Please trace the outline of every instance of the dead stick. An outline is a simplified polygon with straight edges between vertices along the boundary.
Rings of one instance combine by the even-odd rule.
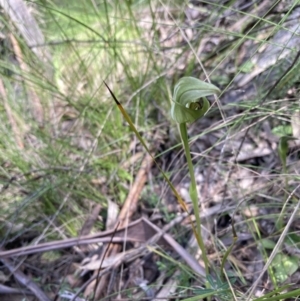
[[[139,171],[133,184],[132,188],[129,193],[119,214],[119,223],[120,221],[119,227],[126,227],[131,219],[137,208],[138,200],[147,179],[147,173],[149,172],[153,162],[152,156],[147,153],[142,163]],[[106,279],[108,275],[104,275],[101,279],[95,291],[95,299],[99,298],[102,291],[106,284]],[[107,256],[112,256],[116,254],[120,251],[121,247],[115,244],[111,244],[107,253]]]

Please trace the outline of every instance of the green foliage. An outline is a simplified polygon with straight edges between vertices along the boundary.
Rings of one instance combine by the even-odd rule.
[[[279,137],[284,136],[291,135],[292,133],[292,128],[290,124],[286,125],[279,125],[272,128],[272,133]]]
[[[285,254],[282,252],[278,252],[275,256],[271,264],[271,267],[274,271],[274,275],[276,282],[281,283],[285,282],[286,280],[298,270],[299,266],[299,261],[296,255]],[[292,247],[297,247],[297,241],[299,245],[300,239],[298,235],[294,234],[289,234],[285,239],[286,244],[290,245]],[[266,239],[261,240],[261,245],[267,250],[273,250],[276,244],[273,240]]]
[[[283,283],[284,282],[293,274],[298,270],[299,266],[299,261],[297,256],[293,255],[286,255],[282,253],[278,253],[275,257],[271,265],[271,266],[275,271],[275,275],[276,279],[279,283]]]
[[[208,274],[207,279],[210,288],[206,289],[194,289],[194,293],[197,294],[197,298],[203,299],[209,297],[213,297],[213,296],[217,297],[221,300],[232,300],[233,296],[230,290],[230,287],[228,282],[222,282],[222,281],[218,276],[213,278],[210,274],[209,276]],[[193,298],[189,298],[184,300],[185,301],[190,301],[197,300],[199,299]],[[234,279],[230,279],[231,285],[237,280],[233,278]]]
[[[286,162],[288,150],[288,141],[293,140],[297,139],[296,138],[287,136],[281,136],[279,142],[278,147],[278,151],[282,166],[284,171],[286,171]]]

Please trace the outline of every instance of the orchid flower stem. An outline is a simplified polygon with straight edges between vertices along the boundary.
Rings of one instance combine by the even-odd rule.
[[[182,141],[188,165],[191,181],[190,191],[190,195],[192,202],[195,216],[196,220],[197,240],[202,253],[202,256],[205,266],[206,273],[208,276],[209,272],[209,262],[207,256],[206,251],[201,232],[201,223],[199,207],[198,200],[198,195],[195,177],[190,151],[188,140],[188,135],[187,130],[186,123],[180,123],[179,126]]]

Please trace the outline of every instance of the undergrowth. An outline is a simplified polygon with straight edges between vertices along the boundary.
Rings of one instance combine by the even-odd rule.
[[[168,221],[178,212],[168,211],[167,206],[175,203],[165,182],[167,176],[177,190],[188,190],[190,177],[182,152],[181,141],[170,113],[174,87],[182,77],[194,77],[213,84],[222,91],[220,95],[208,98],[211,107],[201,119],[189,125],[188,133],[195,176],[193,187],[199,194],[200,212],[220,204],[220,216],[226,216],[224,208],[232,208],[228,212],[238,236],[251,233],[250,239],[232,245],[234,235],[229,224],[226,239],[218,238],[218,216],[213,220],[206,219],[196,226],[199,235],[201,226],[208,229],[206,252],[207,275],[203,282],[186,266],[174,260],[161,249],[159,254],[163,260],[159,268],[168,270],[167,257],[171,268],[184,271],[175,274],[178,287],[174,294],[186,300],[217,297],[222,300],[276,300],[296,297],[299,293],[297,288],[299,227],[295,217],[298,213],[298,177],[299,102],[297,89],[299,69],[299,1],[277,1],[271,4],[239,1],[188,1],[184,2],[142,1],[37,1],[25,3],[37,22],[36,27],[31,24],[29,37],[24,37],[22,25],[17,25],[5,9],[1,14],[1,67],[0,94],[2,99],[0,144],[1,226],[2,247],[27,234],[37,233],[36,242],[77,236],[94,206],[100,203],[102,210],[94,228],[105,230],[109,200],[121,208],[139,168],[144,152],[143,146],[123,118],[103,82],[110,88],[132,120],[132,124],[155,157],[165,176],[155,167],[147,184],[146,192],[141,199],[146,207],[158,209]],[[252,254],[242,255],[243,243],[249,242]],[[219,270],[225,256],[224,271]],[[251,256],[255,257],[255,265],[248,260]],[[195,193],[191,199],[195,203]]]

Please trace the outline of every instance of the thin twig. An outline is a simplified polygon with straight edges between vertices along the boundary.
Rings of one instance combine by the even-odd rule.
[[[1,258],[2,263],[6,266],[6,267],[14,276],[17,281],[32,292],[36,297],[39,301],[51,301],[49,297],[38,287],[36,283],[34,283],[31,279],[18,269],[15,268],[13,264],[10,260],[5,258]]]

